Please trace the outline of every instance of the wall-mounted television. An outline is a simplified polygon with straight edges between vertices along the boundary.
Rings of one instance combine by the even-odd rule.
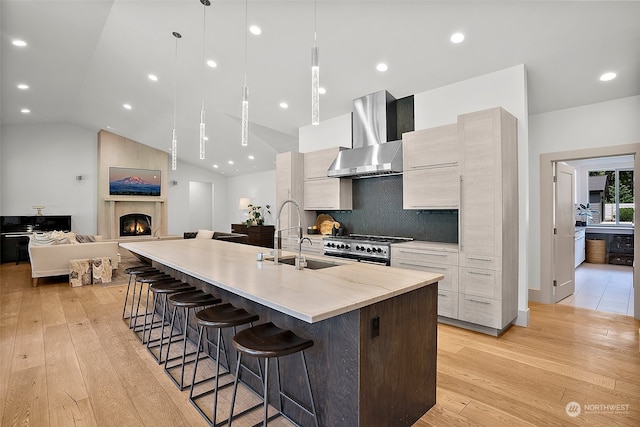
[[[145,196],[161,196],[161,170],[129,168],[109,167],[109,194],[113,196],[118,195]]]

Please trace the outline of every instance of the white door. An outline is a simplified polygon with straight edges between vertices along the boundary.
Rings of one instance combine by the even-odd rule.
[[[554,302],[557,302],[573,294],[575,290],[575,234],[574,179],[575,169],[564,163],[555,163],[554,208],[554,257],[553,262],[554,276]]]

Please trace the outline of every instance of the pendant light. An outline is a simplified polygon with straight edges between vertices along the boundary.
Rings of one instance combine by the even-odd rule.
[[[211,4],[209,0],[200,0],[203,6],[203,29],[202,52],[202,65],[203,69],[202,74],[202,86],[201,90],[202,96],[199,131],[199,157],[202,161],[205,159],[206,139],[205,110],[204,92],[205,93],[204,87],[206,71],[205,54],[206,17],[206,8]]]
[[[248,117],[249,107],[248,98],[247,75],[247,39],[248,21],[247,17],[248,13],[247,0],[245,0],[245,24],[244,28],[245,40],[245,68],[244,85],[242,91],[242,98],[241,121],[241,142],[242,146],[248,146],[248,123],[249,125]]]
[[[311,102],[312,125],[319,125],[319,52],[317,42],[316,22],[317,12],[316,1],[314,0],[314,45],[311,51],[311,93],[312,91]]]
[[[172,170],[177,170],[177,133],[176,128],[177,106],[177,75],[178,53],[178,40],[182,37],[180,33],[176,32],[171,32],[175,39],[175,52],[174,75],[174,106],[173,123],[172,140],[171,149],[172,155],[171,162]]]

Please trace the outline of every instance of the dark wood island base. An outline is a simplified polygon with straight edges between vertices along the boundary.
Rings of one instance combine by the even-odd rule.
[[[291,330],[300,336],[314,341],[314,346],[306,351],[310,378],[321,426],[411,426],[435,404],[436,394],[437,300],[437,283],[432,284],[319,322],[309,323],[280,312],[168,267],[154,261],[154,266],[201,289],[260,316],[259,323],[271,321],[278,326]],[[284,357],[281,361],[287,391],[302,399],[307,396],[300,357]],[[304,425],[310,425],[310,420],[292,404],[283,410]],[[231,341],[231,331],[224,329],[224,339],[234,370],[236,357]],[[269,398],[271,402],[277,402],[277,390],[271,389]],[[257,381],[250,385],[257,391],[260,386]]]

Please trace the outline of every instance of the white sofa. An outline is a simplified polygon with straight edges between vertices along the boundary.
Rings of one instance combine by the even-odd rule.
[[[97,241],[92,242],[73,244],[41,245],[29,245],[29,250],[32,274],[32,286],[38,286],[38,278],[45,277],[65,275],[69,275],[69,261],[72,259],[89,259],[99,257],[111,257],[112,269],[117,269],[119,260],[118,247],[118,241]]]

